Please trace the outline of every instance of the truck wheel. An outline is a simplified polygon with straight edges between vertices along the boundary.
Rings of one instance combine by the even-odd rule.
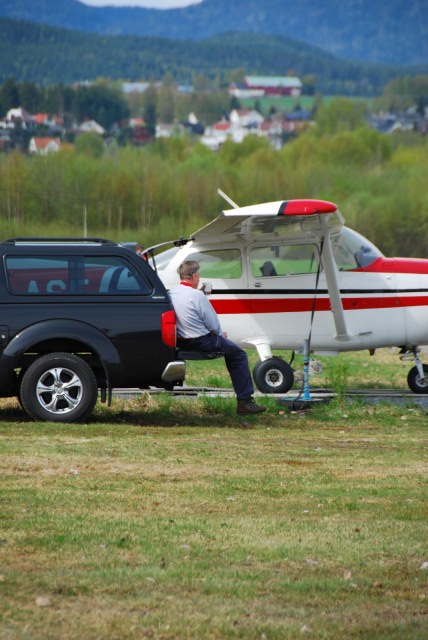
[[[421,377],[416,366],[411,369],[408,374],[407,380],[409,388],[415,393],[422,394],[428,394],[428,365],[423,364],[423,377]]]
[[[292,367],[285,361],[278,357],[272,357],[266,360],[257,362],[253,370],[253,378],[256,385],[259,390],[264,393],[286,393],[293,386],[294,380],[294,375]]]
[[[97,381],[91,368],[80,357],[67,353],[56,352],[42,356],[31,364],[22,379],[20,392],[21,404],[30,417],[36,420],[59,422],[70,422],[83,421],[92,411],[96,403],[98,392]]]

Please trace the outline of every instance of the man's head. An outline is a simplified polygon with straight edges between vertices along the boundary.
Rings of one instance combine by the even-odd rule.
[[[179,266],[178,271],[181,282],[182,281],[188,282],[193,288],[197,288],[199,284],[200,274],[200,267],[198,261],[185,261]]]

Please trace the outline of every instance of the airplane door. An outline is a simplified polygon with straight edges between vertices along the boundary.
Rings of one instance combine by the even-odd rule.
[[[319,249],[316,243],[296,243],[289,244],[259,244],[249,247],[248,258],[250,296],[252,313],[257,320],[260,332],[269,336],[272,348],[287,348],[301,349],[311,329],[312,306],[316,304],[316,310],[313,317],[311,342],[314,347],[319,343],[325,345],[327,340],[335,334],[334,320],[331,312],[328,294],[322,274],[318,277],[319,258]],[[318,281],[318,292],[314,302],[317,277]]]
[[[253,245],[249,250],[249,282],[252,313],[258,322],[260,333],[264,332],[270,339],[272,348],[287,348],[300,349],[311,330],[311,345],[314,350],[342,350],[346,348],[376,348],[384,346],[391,346],[405,342],[406,332],[404,310],[400,307],[396,289],[396,276],[392,273],[380,273],[365,271],[354,262],[339,267],[338,280],[347,329],[351,339],[348,345],[338,344],[335,338],[337,333],[324,271],[321,266],[318,281],[319,249],[315,243],[276,245]]]

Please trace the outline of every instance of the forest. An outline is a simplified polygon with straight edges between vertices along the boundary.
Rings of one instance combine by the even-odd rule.
[[[176,40],[189,41],[204,40],[216,35],[235,32],[246,33],[252,39],[256,33],[265,34],[266,47],[273,36],[280,36],[281,40],[297,39],[302,53],[314,46],[345,59],[403,65],[426,64],[428,53],[427,33],[428,19],[425,0],[369,0],[300,0],[294,3],[281,0],[208,0],[178,9],[156,10],[156,1],[151,3],[153,8],[148,9],[131,6],[106,6],[96,7],[72,0],[0,0],[0,16],[31,21],[78,31],[114,35],[154,36]],[[251,44],[246,46],[250,53]]]
[[[428,258],[428,192],[426,186],[428,171],[428,136],[410,132],[386,136],[365,125],[363,109],[343,98],[321,105],[316,116],[316,125],[277,151],[264,139],[249,135],[241,144],[226,142],[218,152],[211,151],[189,136],[160,139],[142,148],[120,147],[114,142],[99,154],[89,146],[66,146],[54,156],[31,157],[15,152],[0,156],[0,230],[3,238],[30,235],[79,235],[101,236],[122,241],[137,241],[146,246],[190,234],[218,215],[225,205],[216,193],[219,187],[240,205],[295,198],[320,198],[336,202],[348,225],[370,238],[386,255]]]
[[[0,83],[11,77],[46,85],[93,80],[100,77],[127,80],[160,80],[169,72],[177,82],[191,84],[197,75],[204,74],[210,81],[211,87],[220,88],[228,85],[230,72],[239,68],[250,74],[283,75],[298,75],[304,83],[306,75],[316,79],[316,91],[337,95],[378,95],[386,83],[404,73],[414,76],[428,71],[428,65],[408,66],[377,64],[341,59],[321,49],[291,38],[276,35],[232,33],[217,35],[197,42],[173,40],[161,37],[111,36],[85,33],[23,21],[0,18]]]

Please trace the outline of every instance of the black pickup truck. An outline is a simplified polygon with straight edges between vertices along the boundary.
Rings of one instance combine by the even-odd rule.
[[[183,382],[185,375],[185,362],[176,358],[175,339],[176,330],[175,315],[168,293],[155,272],[144,259],[124,245],[100,238],[14,238],[0,243],[0,397],[17,397],[22,407],[33,419],[66,422],[82,421],[90,415],[99,395],[102,402],[110,402],[113,388],[147,388],[151,386],[168,388]]]

